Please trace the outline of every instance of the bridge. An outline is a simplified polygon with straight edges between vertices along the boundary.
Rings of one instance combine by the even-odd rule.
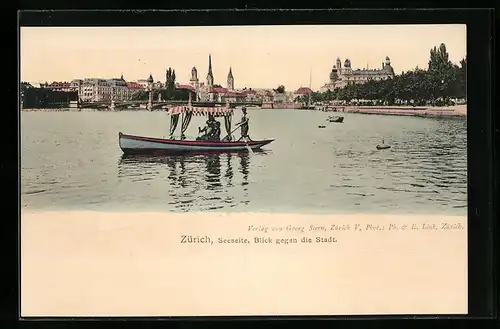
[[[169,100],[167,101],[154,101],[150,103],[147,101],[124,101],[114,102],[114,104],[110,102],[89,102],[81,103],[79,107],[84,108],[98,109],[103,108],[109,108],[117,110],[128,108],[144,108],[150,110],[165,108],[171,106],[187,106],[189,101],[179,100]],[[253,102],[251,101],[247,101],[241,102],[229,102],[229,107],[234,108],[238,106],[253,106],[262,107],[262,101]],[[209,107],[224,106],[228,104],[225,102],[192,102],[192,105],[198,107]]]

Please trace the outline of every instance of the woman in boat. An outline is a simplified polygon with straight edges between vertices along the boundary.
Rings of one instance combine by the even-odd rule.
[[[246,116],[247,112],[245,107],[242,108],[243,116],[239,124],[241,131],[241,137],[237,140],[240,141],[243,139],[244,139],[247,141],[251,141],[251,140],[248,134],[249,128],[249,118]]]

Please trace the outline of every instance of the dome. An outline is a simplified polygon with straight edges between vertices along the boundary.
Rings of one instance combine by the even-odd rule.
[[[385,64],[388,65],[390,65],[390,59],[387,55],[385,59]]]
[[[152,78],[152,74],[151,73],[147,80],[148,83],[153,83],[154,81],[153,76]]]
[[[330,74],[330,80],[336,80],[337,78],[337,71],[332,70],[332,72]]]
[[[193,66],[192,71],[197,71],[196,67],[194,67]]]
[[[351,65],[351,63],[349,59],[346,59],[344,63],[344,67],[350,67]]]

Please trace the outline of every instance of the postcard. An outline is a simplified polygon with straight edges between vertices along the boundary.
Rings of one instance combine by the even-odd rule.
[[[131,27],[20,27],[21,182],[21,317],[98,316],[215,316],[467,314],[467,76],[466,25],[320,25]]]

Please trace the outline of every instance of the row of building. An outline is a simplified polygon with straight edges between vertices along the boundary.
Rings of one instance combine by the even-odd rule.
[[[208,72],[205,81],[200,81],[197,68],[193,67],[191,71],[191,77],[188,85],[178,85],[178,88],[187,88],[194,92],[198,101],[204,101],[225,102],[223,101],[236,102],[241,101],[275,103],[294,103],[300,96],[311,94],[313,90],[303,87],[293,92],[277,92],[276,90],[267,88],[251,88],[235,89],[235,80],[231,66],[229,70],[225,83],[226,87],[215,83],[212,67],[212,58],[209,54],[208,63]]]
[[[44,83],[40,84],[40,87],[55,91],[78,92],[78,97],[81,102],[105,102],[113,100],[118,101],[125,101],[130,99],[134,93],[152,86],[158,88],[162,87],[160,82],[152,83],[147,79],[141,80],[134,82],[127,82],[122,75],[120,78],[113,78],[109,79],[99,78],[95,78],[75,79],[70,82],[60,82]]]
[[[208,63],[208,71],[205,81],[200,81],[197,68],[193,67],[191,71],[191,77],[188,84],[176,84],[177,89],[190,89],[195,95],[196,100],[201,101],[233,102],[240,101],[257,101],[279,103],[290,103],[295,102],[302,96],[312,93],[310,88],[302,87],[293,92],[279,93],[272,89],[255,89],[249,88],[235,89],[235,81],[231,66],[227,76],[225,87],[215,83],[212,67],[212,58],[209,54]],[[56,91],[78,92],[80,102],[97,102],[126,101],[131,99],[133,94],[139,91],[161,89],[166,85],[159,81],[155,82],[151,74],[147,79],[135,81],[126,81],[123,76],[109,79],[97,78],[74,79],[70,82],[56,82],[40,84],[40,87]],[[394,77],[394,70],[391,65],[389,57],[387,56],[380,69],[352,69],[350,59],[345,59],[343,68],[339,57],[329,74],[329,81],[321,89],[322,93],[328,90],[332,91],[336,88],[341,88],[350,83],[364,83],[371,80],[381,80]]]

